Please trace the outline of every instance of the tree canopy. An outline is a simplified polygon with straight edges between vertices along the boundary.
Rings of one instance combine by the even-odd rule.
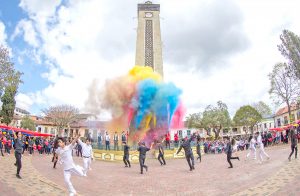
[[[288,62],[288,66],[287,67],[290,74],[300,80],[300,40],[299,36],[292,32],[288,30],[283,30],[283,32],[280,36],[281,42],[282,42],[279,46],[278,44],[278,48],[282,55],[286,58]]]
[[[264,102],[263,101],[259,101],[259,102],[253,104],[252,107],[256,109],[258,113],[259,112],[260,113],[262,117],[267,116],[268,116],[272,115],[272,111],[269,105],[268,105]]]
[[[269,78],[271,83],[271,87],[269,91],[270,94],[277,105],[280,105],[284,103],[287,105],[289,115],[291,115],[291,104],[296,102],[299,96],[300,92],[300,86],[299,81],[295,81],[294,77],[291,77],[289,73],[288,68],[286,63],[278,63],[273,67],[273,71],[269,74]]]
[[[262,120],[262,115],[253,107],[249,105],[247,105],[239,108],[235,114],[234,118],[233,119],[234,124],[238,126],[246,126],[246,135],[248,132],[248,128],[250,127],[252,131],[253,129],[253,127]]]
[[[26,129],[33,130],[31,131],[36,131],[36,127],[34,121],[28,116],[24,116],[21,121],[21,128]]]
[[[215,133],[215,137],[218,138],[219,136],[219,134],[222,129],[223,128],[228,127],[231,125],[231,121],[227,106],[226,104],[220,101],[218,101],[217,104],[217,106],[210,105],[206,107],[205,111],[203,112],[202,123],[203,127],[207,130],[211,130],[210,129]]]
[[[188,124],[188,128],[202,128],[202,113],[200,112],[198,113],[194,113],[189,115],[186,119]]]

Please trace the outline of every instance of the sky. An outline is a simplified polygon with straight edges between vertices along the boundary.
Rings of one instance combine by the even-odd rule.
[[[164,80],[173,82],[183,91],[182,98],[188,114],[203,111],[207,105],[215,104],[220,100],[227,104],[231,116],[241,106],[260,101],[266,102],[275,109],[268,93],[270,86],[268,75],[275,64],[284,60],[277,48],[280,43],[279,37],[283,29],[288,29],[300,35],[299,14],[300,1],[294,0],[191,0],[187,1],[177,0],[155,0],[152,2],[161,4],[161,30],[163,46]],[[137,4],[145,2],[140,0],[11,0],[0,0],[0,43],[9,49],[16,69],[24,73],[22,77],[23,82],[20,86],[17,97],[17,106],[27,110],[33,114],[40,114],[41,110],[52,105],[65,104],[71,104],[85,112],[89,89],[96,82],[100,90],[106,80],[124,75],[134,66],[137,20]],[[102,119],[109,119],[108,113],[99,114]]]

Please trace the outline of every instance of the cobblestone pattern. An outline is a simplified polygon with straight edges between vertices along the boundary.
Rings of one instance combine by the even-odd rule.
[[[265,195],[263,196],[272,195],[277,192],[281,192],[286,194],[289,195],[297,195],[296,191],[300,190],[300,189],[295,190],[295,192],[291,192],[291,187],[293,187],[294,183],[294,182],[299,181],[300,175],[300,161],[296,159],[291,162],[286,162],[282,168],[274,174],[274,175],[255,186],[239,193],[234,195],[237,196],[260,195]],[[281,189],[285,189],[285,191],[283,190]],[[286,185],[291,184],[288,186]]]
[[[0,189],[0,195],[7,195],[11,196],[20,195],[28,196],[47,195],[67,195],[66,189],[49,180],[40,174],[33,166],[31,162],[32,157],[26,156],[22,156],[22,168],[20,174],[22,177],[22,179],[16,179],[16,168],[14,165],[15,160],[12,154],[10,157],[4,157],[0,160],[1,164],[0,165],[0,177],[1,185],[6,186],[2,193]]]

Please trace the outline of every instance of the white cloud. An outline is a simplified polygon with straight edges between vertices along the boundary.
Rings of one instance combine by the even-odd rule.
[[[12,40],[16,37],[21,35],[24,34],[24,41],[28,43],[31,46],[35,47],[35,48],[40,46],[39,42],[37,38],[36,32],[34,28],[33,22],[32,21],[23,19],[24,20],[19,21],[11,38]]]
[[[6,45],[6,42],[7,36],[5,32],[5,26],[3,22],[1,20],[0,23],[0,45]]]
[[[300,28],[297,24],[299,3],[295,1],[250,1],[228,0],[222,7],[230,3],[230,10],[236,11],[235,15],[227,12],[208,20],[211,14],[216,15],[215,11],[221,12],[227,9],[221,9],[217,1],[212,2],[207,0],[199,1],[194,0],[183,3],[179,0],[167,0],[161,2],[162,28],[162,36],[164,44],[169,43],[174,46],[179,43],[185,44],[175,40],[182,39],[177,35],[196,35],[200,28],[201,37],[209,36],[211,31],[215,29],[214,35],[228,33],[227,28],[217,28],[220,22],[218,17],[222,16],[225,22],[226,18],[237,17],[231,24],[237,37],[248,37],[249,47],[237,47],[231,52],[221,50],[227,50],[231,41],[236,43],[235,36],[226,35],[226,42],[218,41],[220,48],[217,54],[211,48],[215,47],[213,39],[208,39],[205,46],[189,40],[193,47],[190,49],[188,44],[182,46],[184,51],[203,50],[210,46],[210,55],[217,57],[220,53],[222,58],[214,59],[216,66],[210,68],[211,72],[205,72],[209,64],[203,64],[198,72],[193,72],[178,70],[178,62],[170,60],[173,48],[168,45],[164,46],[164,59],[165,63],[164,72],[166,81],[172,81],[183,89],[183,100],[187,107],[189,112],[196,112],[208,105],[221,100],[228,104],[232,115],[239,106],[262,100],[270,103],[268,93],[269,83],[267,75],[271,70],[273,65],[282,59],[276,45],[280,43],[279,36],[283,28],[287,28],[299,34]],[[25,19],[27,27],[24,36],[25,41],[34,46],[40,46],[36,54],[45,56],[49,63],[45,63],[49,71],[41,75],[52,83],[49,86],[37,92],[32,92],[28,94],[32,101],[42,105],[47,105],[65,103],[72,104],[80,108],[84,108],[88,87],[96,77],[99,82],[99,86],[103,85],[105,80],[126,73],[134,64],[136,30],[132,30],[137,26],[137,21],[132,19],[136,14],[136,4],[141,1],[110,1],[106,0],[70,1],[66,4],[60,5],[61,1],[36,1],[22,0],[19,6],[28,13],[29,19]],[[202,23],[209,22],[203,26],[197,27],[198,21]],[[183,61],[188,58],[188,53],[182,57]],[[199,14],[199,10],[206,10],[205,14]],[[186,20],[185,24],[178,23]]]
[[[29,111],[29,110],[32,105],[34,100],[29,96],[23,93],[19,93],[19,95],[18,93],[15,99],[16,99],[16,106],[18,107],[26,110]]]

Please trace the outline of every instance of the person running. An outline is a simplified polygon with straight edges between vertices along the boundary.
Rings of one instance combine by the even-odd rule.
[[[298,142],[297,133],[296,135],[295,131],[293,127],[290,133],[291,135],[291,148],[292,152],[290,154],[288,158],[289,161],[291,161],[291,157],[293,154],[295,150],[295,159],[297,159],[297,150],[298,152],[297,148],[297,144]]]
[[[166,162],[164,158],[164,150],[161,142],[158,141],[157,144],[157,148],[159,153],[158,157],[158,161],[159,161],[161,165],[166,165]]]
[[[20,175],[20,171],[22,167],[22,163],[21,161],[23,149],[23,145],[22,136],[21,132],[14,132],[14,139],[15,155],[16,161],[15,166],[17,166],[17,170],[16,177],[20,179],[23,178]]]
[[[140,142],[139,144],[139,148],[136,150],[139,151],[139,161],[141,172],[142,175],[143,173],[143,168],[147,169],[145,170],[148,171],[148,167],[149,166],[145,165],[146,154],[148,150],[149,151],[152,148],[153,144],[153,142],[150,147],[151,148],[149,148],[145,146],[145,142]]]
[[[123,161],[125,165],[125,167],[129,167],[130,169],[131,165],[129,159],[129,151],[130,147],[126,144],[126,141],[123,141],[122,143],[124,151],[123,160]]]
[[[53,167],[55,170],[56,166],[56,165],[58,161],[58,156],[56,152],[56,151],[58,147],[58,140],[57,138],[54,142],[53,147],[53,158],[52,156]]]
[[[231,159],[238,159],[239,161],[239,157],[232,157],[233,147],[231,147],[235,145],[235,140],[233,139],[232,138],[231,142],[229,138],[227,138],[227,145],[226,149],[227,157],[227,162],[228,162],[230,166],[227,168],[233,168],[233,166],[231,162]]]
[[[84,167],[84,175],[86,175],[88,170],[91,170],[91,162],[94,158],[91,144],[91,140],[88,138],[87,138],[85,143],[83,143],[79,138],[78,140],[78,144],[80,144],[82,148],[82,152]]]
[[[197,156],[198,154],[197,161],[199,159],[201,163],[201,142],[200,144],[201,140],[200,136],[197,136],[197,144],[196,148]]]
[[[261,134],[258,132],[256,132],[257,141],[258,149],[259,147],[260,162],[261,164],[263,161],[263,155],[264,155],[268,158],[266,159],[270,159],[269,155],[265,152],[264,148],[264,144],[263,143]]]
[[[249,139],[249,143],[250,143],[249,147],[249,151],[247,155],[246,154],[246,158],[250,158],[249,157],[252,153],[254,156],[254,161],[256,158],[256,146],[255,148],[256,141],[254,137],[252,136],[250,136]]]
[[[3,141],[3,137],[4,136],[0,137],[0,147],[1,155],[4,156],[3,151],[3,146],[2,139]]]
[[[76,142],[80,136],[81,135],[77,135],[74,139],[69,145],[65,145],[63,138],[58,138],[58,146],[59,146],[56,151],[56,153],[59,157],[60,155],[60,161],[63,165],[64,169],[64,180],[67,185],[70,195],[71,196],[76,195],[76,191],[73,186],[70,180],[72,174],[75,174],[79,176],[85,176],[84,173],[84,168],[78,165],[75,165],[72,155],[72,150],[75,146]]]
[[[178,154],[181,150],[183,148],[185,152],[185,156],[191,171],[195,169],[194,164],[194,157],[193,152],[191,148],[191,142],[195,137],[195,133],[189,138],[191,139],[183,139],[183,143],[180,146],[176,154]]]

